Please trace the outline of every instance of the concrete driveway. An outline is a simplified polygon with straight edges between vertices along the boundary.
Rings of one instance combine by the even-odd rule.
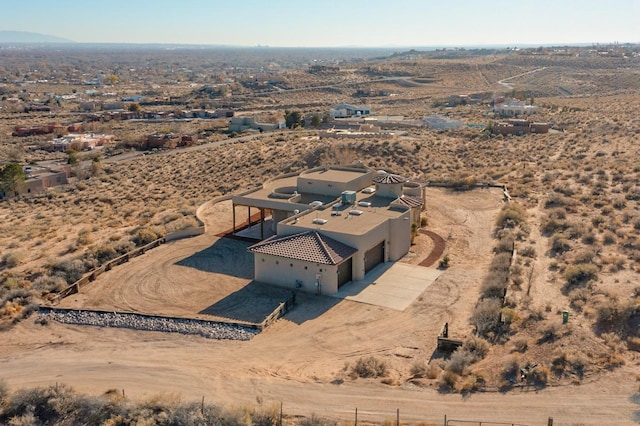
[[[395,310],[402,311],[408,307],[430,285],[438,278],[442,271],[431,267],[425,267],[397,262],[387,262],[377,266],[366,275],[365,279],[348,283],[339,289],[333,297],[390,308]]]

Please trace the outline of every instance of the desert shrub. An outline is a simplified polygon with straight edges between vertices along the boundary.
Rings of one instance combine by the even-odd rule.
[[[578,223],[576,223],[570,222],[572,223],[568,223],[563,235],[570,239],[574,240],[580,238],[585,232],[585,228],[582,224]]]
[[[493,249],[494,253],[511,253],[513,249],[515,240],[513,236],[514,235],[508,235],[507,237],[501,238]]]
[[[555,323],[552,323],[542,328],[540,337],[538,343],[552,342],[558,339],[561,334],[559,328]]]
[[[365,358],[359,358],[356,362],[352,370],[352,376],[356,377],[367,378],[385,377],[388,373],[388,367],[386,362],[382,361],[377,358],[373,356],[370,356]]]
[[[81,259],[75,258],[77,259],[70,259],[64,260],[53,266],[53,271],[55,276],[61,276],[70,284],[80,279],[87,270],[87,266]]]
[[[506,306],[502,308],[501,313],[501,317],[502,321],[505,325],[509,325],[519,319],[519,316],[516,310]]]
[[[133,239],[136,245],[143,245],[148,244],[154,241],[159,238],[158,234],[153,230],[147,227],[145,227],[138,230]]]
[[[557,193],[552,193],[547,199],[544,204],[544,207],[548,209],[553,208],[568,206],[573,206],[576,202],[572,199],[561,195]]]
[[[603,236],[603,244],[608,245],[615,244],[616,240],[616,236],[614,233],[610,231],[606,231]]]
[[[625,208],[626,207],[626,203],[624,199],[620,198],[613,200],[612,204],[615,209],[621,210]]]
[[[486,356],[490,348],[490,344],[482,338],[477,336],[471,336],[465,340],[462,347],[462,350],[470,354],[472,363],[478,362]]]
[[[581,311],[586,304],[588,300],[590,295],[590,291],[585,288],[578,288],[573,290],[568,294],[571,307],[579,311]]]
[[[535,258],[536,256],[536,251],[534,247],[532,246],[527,246],[520,249],[519,249],[518,253],[522,256],[530,258]]]
[[[325,418],[318,416],[314,413],[309,417],[305,417],[298,422],[299,426],[333,426],[338,424],[336,421]],[[276,424],[275,422],[270,424]]]
[[[528,347],[528,339],[524,337],[519,337],[513,340],[514,350],[522,353],[526,351]]]
[[[441,390],[451,390],[455,389],[456,382],[458,381],[459,375],[453,371],[449,370],[445,370],[441,373],[439,382]]]
[[[495,255],[488,269],[493,272],[508,272],[511,266],[512,257],[510,253],[500,253]]]
[[[9,392],[8,387],[5,382],[4,379],[0,379],[0,413],[2,413],[3,408],[5,405],[9,396]]]
[[[548,217],[542,221],[541,230],[542,234],[546,236],[550,236],[563,231],[568,227],[566,220],[560,220],[550,217]]]
[[[576,265],[568,265],[564,271],[563,275],[567,283],[568,288],[576,286],[582,286],[591,281],[597,279],[598,269],[596,265],[590,264],[576,264]]]
[[[465,351],[461,348],[452,353],[449,359],[445,365],[445,370],[454,372],[459,375],[462,375],[467,373],[468,366],[473,363],[473,356],[469,352]]]
[[[486,380],[483,375],[470,375],[464,379],[461,384],[459,381],[457,384],[457,388],[462,394],[480,390],[485,386]]]
[[[3,264],[10,268],[16,267],[24,261],[26,257],[26,253],[21,250],[18,250],[6,253],[2,257]]]
[[[415,363],[411,366],[410,372],[413,378],[425,378],[428,376],[429,370],[429,365],[424,362],[419,361]]]
[[[33,283],[32,288],[38,290],[45,292],[58,292],[62,290],[67,286],[67,282],[63,278],[59,276],[49,276],[45,275],[37,278]]]
[[[508,280],[508,274],[504,271],[493,272],[489,272],[489,273],[485,278],[482,283],[480,290],[483,297],[488,298],[502,298],[509,283]]]
[[[492,298],[487,298],[479,301],[474,310],[471,317],[471,323],[475,326],[477,333],[481,336],[487,337],[491,333],[495,332],[500,327],[500,318],[502,306],[500,300]]]
[[[624,303],[621,303],[615,299],[609,298],[597,304],[596,309],[596,328],[601,333],[614,333],[622,337],[640,337],[640,303],[636,300],[631,300]]]
[[[99,264],[102,264],[114,258],[118,257],[118,254],[113,246],[109,244],[105,244],[97,247],[93,249],[93,255]]]
[[[477,183],[477,179],[472,176],[468,176],[464,177],[458,177],[450,180],[450,185],[454,191],[466,191],[474,189]]]
[[[57,386],[42,387],[31,389],[19,390],[12,394],[0,415],[0,423],[4,424],[8,424],[8,420],[17,417],[21,417],[25,415],[32,414],[39,422],[34,424],[42,423],[47,424],[57,424],[68,414],[72,412],[75,395],[72,389],[64,385],[55,385]]]
[[[566,352],[561,352],[555,356],[552,360],[551,365],[551,369],[556,375],[560,375],[564,374],[568,364],[569,363]]]
[[[516,203],[509,203],[505,204],[498,216],[496,223],[496,228],[503,228],[514,227],[520,224],[525,222],[526,218],[526,213],[523,207]]]
[[[567,239],[563,237],[558,235],[553,235],[551,242],[551,249],[554,254],[561,254],[571,250],[571,245]]]
[[[592,245],[596,243],[597,239],[596,234],[592,231],[588,231],[582,236],[582,240],[581,241],[585,244]]]
[[[601,337],[606,345],[615,352],[623,352],[624,348],[624,344],[621,337],[614,333],[608,332],[610,333],[602,333],[600,337]]]
[[[512,384],[516,382],[519,376],[520,372],[520,362],[521,364],[520,357],[516,354],[511,356],[505,361],[504,366],[502,372],[502,377],[510,383]]]
[[[575,254],[573,258],[573,263],[578,264],[586,264],[593,263],[597,256],[596,252],[591,249],[582,249]]]
[[[640,352],[640,337],[630,337],[627,341],[627,345],[628,349],[633,351]],[[0,392],[0,401],[1,399],[1,390]]]
[[[542,387],[546,386],[548,380],[549,372],[549,368],[545,367],[537,366],[533,370],[527,377],[528,381],[533,383],[535,386]]]

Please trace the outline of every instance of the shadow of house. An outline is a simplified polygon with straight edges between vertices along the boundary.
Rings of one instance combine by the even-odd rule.
[[[245,279],[253,279],[253,255],[247,251],[249,243],[235,239],[223,238],[218,240],[211,246],[177,262],[177,265],[191,267],[202,271],[223,274]]]
[[[249,284],[219,300],[210,306],[200,311],[199,314],[204,315],[208,315],[238,322],[252,324],[256,325],[260,324],[277,309],[279,305],[287,301],[292,296],[292,291],[282,288],[275,287],[252,280]]]

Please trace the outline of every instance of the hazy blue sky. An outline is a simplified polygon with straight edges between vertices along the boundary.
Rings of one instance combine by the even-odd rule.
[[[180,43],[207,44],[289,46],[453,46],[495,44],[515,46],[522,44],[640,42],[640,0],[342,0],[297,1],[285,0],[0,0],[0,30],[30,31],[58,36],[81,42]]]

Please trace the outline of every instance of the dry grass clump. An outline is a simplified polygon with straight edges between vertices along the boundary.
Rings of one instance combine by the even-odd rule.
[[[353,378],[374,378],[387,376],[388,372],[388,365],[385,361],[373,356],[368,356],[370,357],[359,358],[353,367],[352,367],[350,376]]]

